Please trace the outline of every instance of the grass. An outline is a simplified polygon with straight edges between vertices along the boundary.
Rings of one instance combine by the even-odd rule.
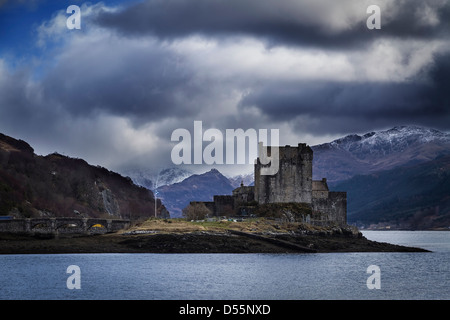
[[[196,232],[200,231],[223,232],[228,230],[232,230],[246,232],[268,232],[287,233],[292,231],[303,230],[318,231],[323,228],[298,222],[284,222],[262,217],[258,218],[250,218],[240,222],[229,221],[225,220],[211,221],[187,221],[186,219],[178,218],[169,219],[151,218],[133,227],[132,230],[143,231],[157,231],[160,233],[171,233]]]

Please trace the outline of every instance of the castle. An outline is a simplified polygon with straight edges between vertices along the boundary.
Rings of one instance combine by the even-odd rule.
[[[272,175],[262,174],[262,169],[268,165],[262,164],[260,160],[263,149],[262,143],[259,147],[259,156],[254,165],[254,186],[244,186],[241,182],[241,186],[232,191],[232,195],[215,195],[212,202],[202,202],[215,216],[230,215],[237,215],[246,216],[252,213],[253,208],[259,205],[270,204],[280,204],[297,203],[305,205],[310,208],[310,213],[303,217],[303,221],[314,224],[323,225],[334,223],[344,226],[347,222],[347,192],[339,192],[329,191],[326,179],[315,181],[312,178],[313,150],[304,143],[299,143],[297,147],[291,146],[277,147],[279,161],[278,172]],[[267,147],[267,154],[271,154],[271,147]]]

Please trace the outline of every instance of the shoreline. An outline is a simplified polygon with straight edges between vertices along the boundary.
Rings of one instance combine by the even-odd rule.
[[[213,221],[187,221],[183,219],[170,219],[150,218],[126,229],[111,233],[105,233],[92,235],[62,233],[56,234],[41,232],[36,232],[32,234],[0,233],[0,254],[52,254],[75,253],[320,253],[343,252],[429,252],[428,250],[368,240],[357,228],[348,225],[340,226],[318,226],[296,222],[286,222],[263,218],[249,219],[243,222],[239,222],[227,220]]]
[[[100,235],[60,236],[56,237],[42,235],[36,236],[12,234],[0,234],[0,254],[66,254],[89,253],[322,253],[345,252],[431,252],[424,249],[391,244],[369,240],[362,236],[310,234],[305,235],[297,234],[274,234],[270,235],[256,234],[246,234],[242,232],[216,231],[195,231],[193,232],[149,233],[134,234],[118,233],[111,233]]]

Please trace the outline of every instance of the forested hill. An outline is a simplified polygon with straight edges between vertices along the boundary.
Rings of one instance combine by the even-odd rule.
[[[379,227],[385,227],[411,229],[425,229],[446,228],[450,226],[450,155],[446,155],[427,162],[364,175],[359,175],[338,184],[335,188],[341,190],[346,190],[348,197],[348,220],[352,223],[368,226],[373,223]]]
[[[11,215],[17,217],[59,216],[70,217],[104,217],[134,219],[155,216],[155,200],[152,192],[145,188],[135,185],[130,178],[124,177],[103,167],[89,165],[86,161],[61,155],[56,153],[45,156],[36,155],[33,149],[27,142],[0,134],[0,215]],[[157,209],[157,216],[167,216],[167,212],[158,200]]]

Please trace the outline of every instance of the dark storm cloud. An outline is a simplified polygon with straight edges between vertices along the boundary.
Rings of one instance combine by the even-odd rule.
[[[253,90],[240,103],[242,108],[256,107],[265,115],[275,121],[289,121],[293,119],[305,118],[320,121],[302,122],[303,128],[316,133],[331,133],[356,130],[361,126],[370,127],[374,125],[394,125],[400,123],[410,123],[427,125],[446,130],[450,121],[450,58],[450,54],[435,56],[435,63],[415,81],[397,82],[303,82],[274,82]]]
[[[366,21],[370,14],[365,13],[369,4],[376,4],[376,1],[317,1],[302,1],[284,0],[280,1],[262,0],[219,0],[215,1],[205,0],[171,0],[161,1],[149,0],[129,7],[122,11],[100,13],[96,19],[98,24],[115,29],[126,35],[137,35],[150,34],[165,39],[179,38],[195,34],[200,34],[206,36],[245,35],[263,38],[271,45],[289,45],[316,46],[330,48],[348,48],[363,45],[381,37],[414,38],[428,39],[447,37],[450,32],[450,4],[430,1],[401,1],[390,3],[382,13],[382,29],[375,32],[366,28]]]
[[[97,21],[100,25],[113,28],[127,35],[133,35],[152,34],[164,39],[178,38],[196,34],[209,36],[226,35],[253,35],[266,37],[277,42],[319,43],[348,45],[349,36],[331,36],[328,31],[310,27],[311,25],[276,12],[276,1],[270,5],[266,0],[258,1],[251,0],[247,1],[234,0],[226,1],[214,1],[194,0],[192,1],[168,1],[163,4],[159,1],[147,1],[128,8],[122,12],[112,13],[105,12],[99,15]]]
[[[45,147],[45,151],[65,151],[104,165],[105,160],[116,166],[139,162],[142,166],[170,164],[170,139],[172,131],[177,128],[192,129],[194,119],[203,121],[204,129],[261,128],[280,128],[280,138],[294,143],[306,134],[318,136],[366,131],[402,124],[428,125],[448,131],[450,122],[449,92],[450,58],[446,45],[450,28],[449,2],[383,1],[387,11],[382,11],[382,29],[374,31],[366,28],[366,8],[372,1],[345,0],[339,1],[251,0],[159,0],[142,2],[118,8],[102,5],[82,5],[82,31],[66,30],[66,11],[60,12],[37,28],[37,42],[41,41],[43,50],[21,68],[9,68],[9,59],[0,56],[0,124],[3,132]],[[266,48],[273,43],[278,48]]]
[[[349,29],[338,20],[332,21],[328,6],[310,7],[307,2],[292,1],[242,0],[160,0],[140,2],[118,11],[104,10],[98,5],[93,6],[93,13],[83,21],[88,26],[95,21],[101,25],[111,27],[114,32],[105,31],[106,37],[87,37],[82,41],[72,40],[65,48],[54,67],[49,69],[40,81],[40,93],[43,101],[74,116],[85,117],[103,113],[126,117],[138,125],[170,118],[192,118],[197,115],[206,120],[211,114],[204,112],[218,104],[232,91],[242,86],[251,92],[238,104],[243,108],[254,106],[273,119],[287,120],[296,115],[353,117],[393,119],[403,117],[414,120],[427,110],[427,118],[440,113],[441,105],[434,104],[441,96],[435,93],[443,80],[436,80],[439,74],[447,75],[450,70],[438,68],[431,73],[430,84],[417,83],[416,79],[410,82],[394,83],[326,80],[298,80],[292,82],[279,76],[273,80],[253,78],[247,75],[244,80],[238,80],[237,73],[226,79],[219,76],[220,70],[207,70],[195,64],[189,54],[163,41],[138,35],[156,34],[162,38],[184,37],[196,33],[209,35],[236,34],[246,34],[272,38],[278,42],[289,41],[327,46],[339,46],[352,53],[347,41],[367,41],[366,14],[365,9],[358,23],[348,23]],[[403,2],[390,13],[386,11],[382,31],[388,34],[425,36],[431,34],[440,36],[441,26],[447,24],[448,5],[432,6],[424,19],[412,19],[426,2]],[[343,0],[343,6],[350,6],[335,14],[342,18],[350,14],[354,1]],[[317,1],[323,4],[332,3],[336,6],[336,2]],[[128,37],[122,39],[115,31]],[[442,65],[441,58],[435,65]],[[199,78],[198,73],[208,74]]]
[[[127,42],[129,47],[124,47],[121,41],[108,38],[95,41],[94,46],[92,42],[80,43],[70,48],[60,57],[57,65],[42,78],[41,83],[43,97],[54,105],[61,106],[69,113],[75,116],[88,116],[103,112],[114,115],[127,117],[139,124],[149,121],[155,121],[179,113],[187,115],[197,111],[200,105],[190,103],[197,97],[205,96],[205,88],[197,82],[190,67],[183,62],[183,58],[178,56],[163,46],[152,44],[143,45],[138,42]]]
[[[55,128],[59,125],[65,124],[65,119],[61,115],[61,111],[52,104],[42,98],[41,89],[40,85],[30,82],[32,75],[31,70],[27,69],[16,70],[13,72],[7,72],[0,64],[0,132],[32,142],[41,142],[44,146],[46,141],[54,141],[63,135],[55,135]]]

